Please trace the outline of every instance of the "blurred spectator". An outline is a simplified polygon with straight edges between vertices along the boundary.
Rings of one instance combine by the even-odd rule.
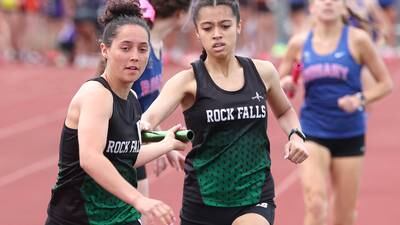
[[[309,25],[309,21],[308,8],[307,0],[289,0],[288,4],[289,4],[290,27],[290,36],[297,34],[304,31],[308,29]]]
[[[379,0],[379,5],[382,7],[384,16],[386,20],[388,23],[388,29],[386,35],[386,42],[389,46],[394,47],[397,45],[396,34],[396,25],[398,17],[398,12],[396,6],[396,0]]]
[[[9,25],[6,21],[6,14],[2,11],[0,9],[0,34],[1,32],[0,39],[0,61],[5,60],[7,50],[8,51],[10,51],[11,39],[11,33]]]
[[[99,59],[99,53],[98,38],[100,30],[97,20],[98,13],[101,8],[104,4],[104,0],[76,0],[75,5],[74,23],[75,27],[76,37],[75,35],[76,40],[73,53],[74,57],[73,61],[76,66],[85,68],[86,67],[91,67],[93,68],[97,66]]]
[[[19,53],[21,46],[21,40],[20,40],[23,35],[21,35],[21,28],[23,28],[21,21],[21,13],[19,9],[21,4],[19,0],[0,0],[1,13],[0,17],[5,20],[2,20],[0,28],[3,34],[6,34],[1,38],[4,42],[5,48],[2,48],[3,53],[5,60],[13,60],[18,58]]]
[[[106,0],[0,0],[0,58],[6,61],[13,61],[33,63],[54,63],[58,65],[63,65],[67,62],[81,68],[96,67],[99,59],[98,34],[100,29],[97,22],[97,15],[102,9]],[[309,16],[307,0],[289,0],[285,1],[271,0],[239,0],[241,9],[242,29],[238,43],[237,54],[247,56],[264,59],[275,60],[280,58],[286,50],[286,44],[289,37],[308,28],[312,21]],[[400,28],[398,14],[399,1],[393,0],[347,0],[346,2],[354,15],[359,16],[365,25],[372,28],[371,33],[377,37],[381,52],[385,55],[398,55],[395,50],[397,44],[396,35],[396,26],[398,27],[397,38],[400,37]],[[165,40],[163,59],[168,63],[175,63],[186,66],[198,57],[200,46],[197,38],[194,34],[192,24],[189,20],[184,29],[175,32]]]
[[[239,47],[238,51],[240,54],[245,56],[266,59],[269,57],[269,53],[276,40],[276,31],[274,15],[271,6],[273,1],[257,0],[252,1],[241,1],[241,3],[244,8],[243,13],[244,11],[245,18],[241,19],[243,20],[242,29],[243,35],[242,39],[239,43]]]

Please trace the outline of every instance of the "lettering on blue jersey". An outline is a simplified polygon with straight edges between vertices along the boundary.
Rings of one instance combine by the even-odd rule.
[[[266,106],[264,105],[255,105],[253,106],[247,106],[232,108],[214,109],[210,110],[206,110],[207,122],[207,123],[211,123],[228,121],[244,119],[255,119],[266,118]]]
[[[162,75],[161,77],[161,74],[151,78],[150,80],[140,80],[141,94],[140,98],[141,97],[145,96],[153,92],[155,92],[161,89]]]
[[[311,65],[304,69],[303,74],[303,79],[305,83],[318,79],[325,78],[333,78],[343,80],[347,80],[348,78],[349,68],[340,64],[334,63],[319,63],[321,64],[317,64]]]

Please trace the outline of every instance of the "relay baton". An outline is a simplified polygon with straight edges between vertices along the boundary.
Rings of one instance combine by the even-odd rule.
[[[163,140],[167,133],[167,131],[142,131],[141,135],[142,141],[143,142],[157,142]],[[188,142],[193,140],[195,135],[193,131],[191,130],[180,130],[176,132],[175,133],[175,138],[183,142]]]
[[[299,63],[295,63],[294,67],[293,68],[291,73],[292,79],[294,84],[297,85],[298,83],[299,77],[300,79],[300,74],[302,69],[302,65]],[[288,94],[289,98],[293,98],[294,97],[294,93],[293,91],[289,91]]]

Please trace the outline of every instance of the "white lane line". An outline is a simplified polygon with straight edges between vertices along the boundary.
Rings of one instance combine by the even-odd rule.
[[[29,119],[24,120],[12,125],[5,127],[0,128],[0,140],[10,137],[17,134],[37,128],[52,122],[54,122],[60,119],[64,116],[65,116],[66,110],[64,109],[60,109],[47,114],[43,114]]]
[[[48,157],[34,163],[30,165],[17,170],[1,177],[0,178],[0,188],[15,182],[33,174],[48,168],[57,164],[58,160],[58,155],[55,155]]]
[[[289,175],[284,178],[282,182],[281,182],[276,186],[275,195],[277,199],[281,194],[282,194],[288,190],[292,185],[296,183],[296,182],[299,178],[299,174],[298,169],[294,169]]]

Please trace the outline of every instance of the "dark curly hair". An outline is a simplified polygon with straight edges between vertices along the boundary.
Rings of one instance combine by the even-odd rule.
[[[192,0],[149,0],[156,12],[156,18],[168,18],[172,16],[176,12],[180,10],[187,11],[189,8],[191,1]]]
[[[121,26],[128,24],[133,24],[141,26],[147,31],[149,39],[150,35],[149,28],[146,23],[146,22],[142,17],[139,0],[108,0],[106,4],[105,10],[103,15],[98,19],[100,24],[104,26],[104,30],[102,36],[101,42],[105,44],[106,46],[110,46],[114,38],[117,34],[117,29]]]

